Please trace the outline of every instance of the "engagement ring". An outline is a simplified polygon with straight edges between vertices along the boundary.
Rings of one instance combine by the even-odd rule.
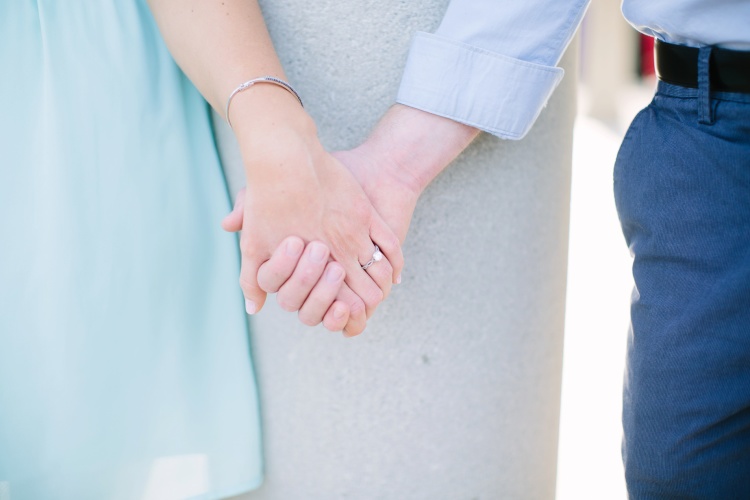
[[[383,255],[378,246],[376,244],[375,247],[374,252],[372,256],[372,257],[368,262],[361,266],[362,270],[366,270],[375,263],[383,259]]]

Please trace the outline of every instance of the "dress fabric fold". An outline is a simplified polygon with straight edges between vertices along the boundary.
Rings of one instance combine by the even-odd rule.
[[[25,0],[0,3],[0,339],[0,500],[222,498],[255,488],[263,481],[258,403],[242,295],[238,285],[239,257],[236,236],[224,233],[218,224],[231,207],[212,133],[208,105],[172,60],[144,1]]]

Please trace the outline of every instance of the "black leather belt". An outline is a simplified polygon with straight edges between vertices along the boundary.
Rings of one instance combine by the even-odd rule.
[[[655,45],[655,57],[656,73],[659,79],[668,83],[691,88],[698,88],[698,48],[666,43],[657,39]],[[716,47],[712,49],[709,67],[710,84],[711,90],[729,92],[750,93],[750,51],[738,51]]]

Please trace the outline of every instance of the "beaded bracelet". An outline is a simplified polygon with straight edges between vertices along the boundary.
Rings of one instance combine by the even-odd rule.
[[[299,95],[290,84],[280,79],[270,76],[264,76],[247,81],[239,85],[230,95],[227,101],[225,112],[225,116],[228,124],[231,128],[231,122],[229,118],[229,108],[232,100],[236,94],[245,90],[258,83],[267,83],[276,85],[286,90],[296,97],[302,107],[305,108]]]

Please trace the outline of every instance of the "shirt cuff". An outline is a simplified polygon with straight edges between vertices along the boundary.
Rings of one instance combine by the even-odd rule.
[[[451,119],[471,126],[505,139],[520,139],[526,135],[564,75],[564,69],[524,61],[424,32],[418,32],[413,39],[397,98],[398,103]]]

